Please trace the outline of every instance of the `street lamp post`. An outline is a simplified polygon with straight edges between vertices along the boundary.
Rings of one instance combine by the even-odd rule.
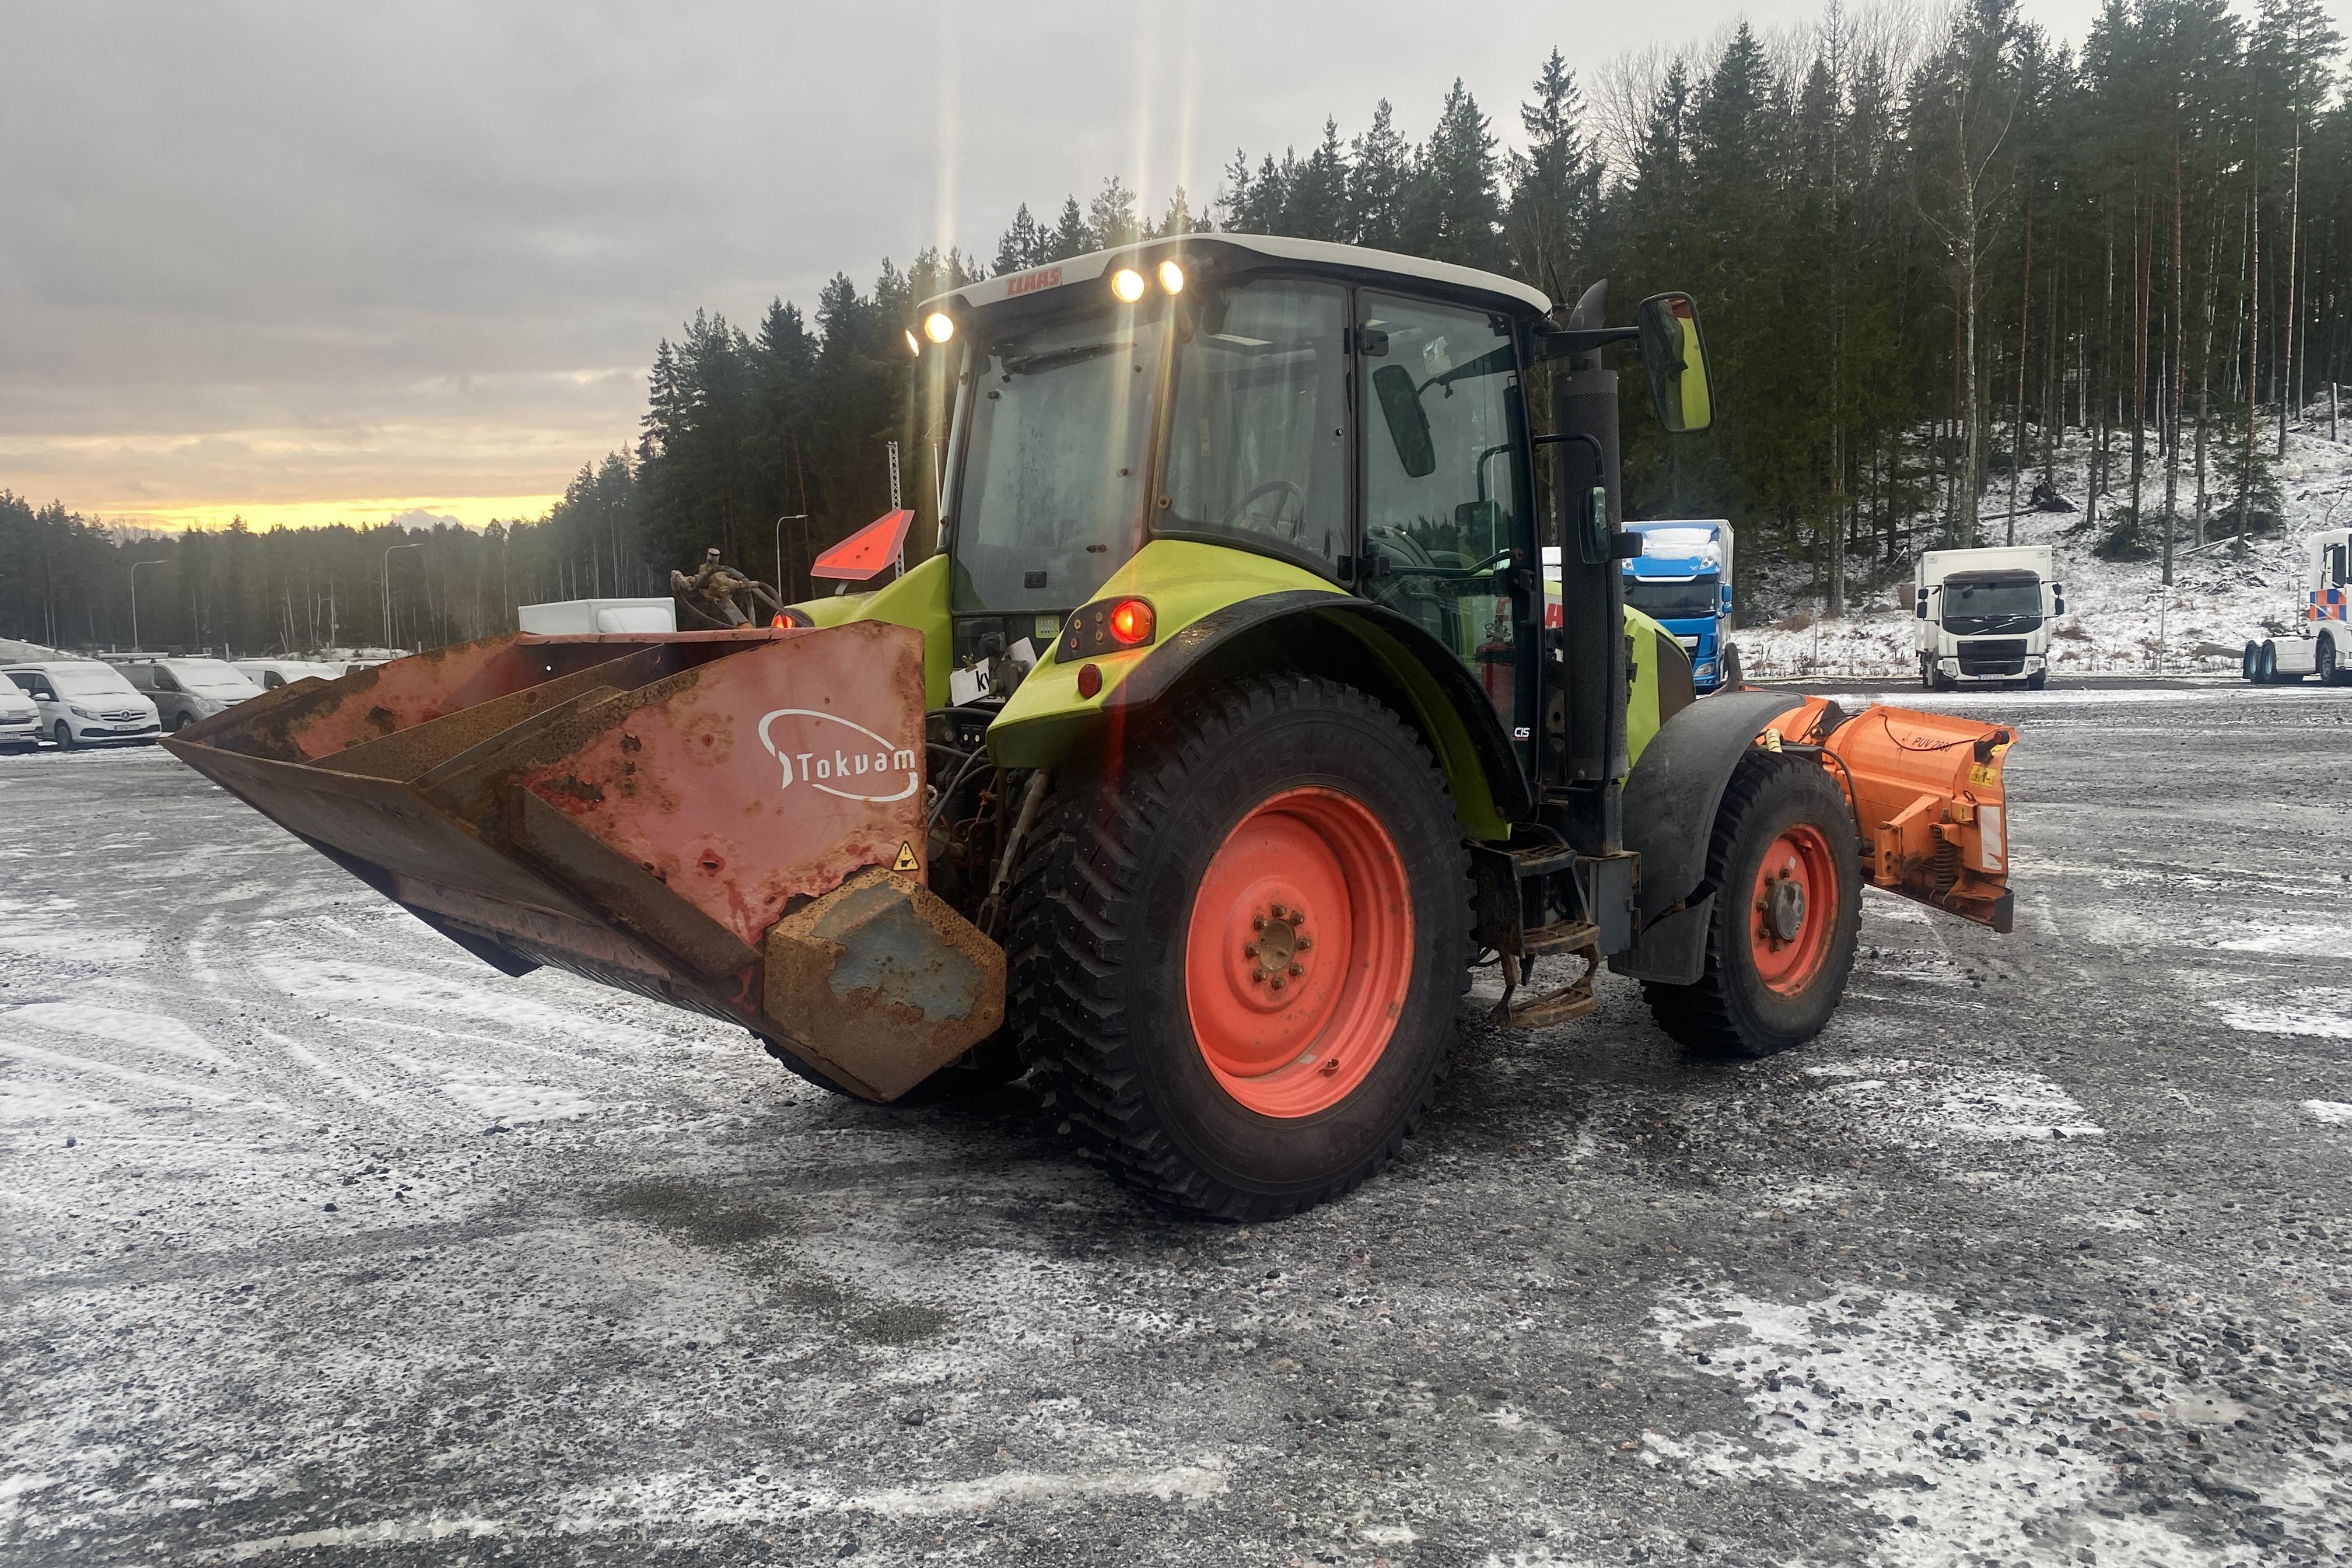
[[[130,584],[133,651],[141,649],[141,640],[138,624],[138,611],[136,595],[136,574],[140,567],[165,563],[163,558],[133,563],[130,570]]]
[[[383,584],[383,624],[387,653],[396,649],[393,635],[393,596],[390,577],[390,555],[397,551],[407,550],[420,550],[424,547],[421,542],[389,546],[384,553]]]

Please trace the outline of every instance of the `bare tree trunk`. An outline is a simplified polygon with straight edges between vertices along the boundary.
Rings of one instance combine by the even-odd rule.
[[[2064,422],[2064,406],[2059,370],[2062,319],[2059,312],[2065,272],[2063,184],[2058,192],[2056,230],[2053,239],[2060,261],[2049,275],[2049,322],[2045,329],[2045,355],[2042,395],[2040,403],[2042,455],[2042,466],[2043,481],[2054,483],[2054,457],[2057,436]]]
[[[2250,520],[2253,447],[2259,384],[2260,279],[2259,200],[2259,165],[2252,168],[2249,206],[2248,293],[2250,318],[2247,354],[2244,432],[2236,535],[2237,545],[2242,548]]]
[[[2177,92],[2173,100],[2172,195],[2172,358],[2168,415],[2169,438],[2167,443],[2161,582],[2168,587],[2174,584],[2173,551],[2179,469],[2179,411],[2185,386],[2183,299],[2184,283],[2181,160],[2179,132],[2179,98]]]
[[[2147,368],[2152,226],[2151,205],[2143,184],[2136,199],[2134,250],[2135,280],[2134,374],[2130,402],[2132,422],[2129,483],[2135,532],[2145,525],[2142,491],[2145,459],[2146,396]]]
[[[2294,129],[2288,222],[2288,250],[2285,277],[2286,299],[2284,315],[2284,357],[2279,374],[2278,457],[2285,458],[2289,400],[2292,396],[2294,367],[2300,173],[2300,145],[2301,120],[2298,114]]]
[[[2032,188],[2029,180],[2025,214],[2022,273],[2020,303],[2020,348],[2017,361],[2016,391],[2012,412],[2012,443],[2005,542],[2015,544],[2020,480],[2025,456],[2022,414],[2029,342],[2032,249]]]
[[[1948,434],[1942,450],[1946,492],[1945,513],[1945,538],[1955,546],[1963,542],[1958,528],[1958,453],[1963,361],[1962,341],[1963,315],[1957,279],[1955,283],[1954,318],[1955,336],[1952,358],[1953,382]]]

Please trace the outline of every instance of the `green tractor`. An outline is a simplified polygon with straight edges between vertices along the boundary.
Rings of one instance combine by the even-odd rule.
[[[918,348],[949,409],[938,552],[876,588],[790,605],[774,630],[586,638],[511,637],[450,651],[441,670],[362,672],[290,705],[199,726],[173,748],[488,961],[515,973],[549,962],[745,1024],[806,1076],[871,1100],[935,1097],[1031,1073],[1049,1119],[1096,1149],[1115,1173],[1180,1209],[1239,1220],[1285,1215],[1349,1191],[1379,1170],[1432,1107],[1474,964],[1491,954],[1505,982],[1498,1023],[1552,1026],[1591,1011],[1601,963],[1640,981],[1660,1026],[1690,1049],[1755,1056],[1797,1045],[1824,1026],[1853,963],[1863,879],[2006,930],[2003,731],[1874,708],[1864,726],[1816,699],[1737,690],[1696,700],[1680,646],[1622,601],[1617,379],[1607,352],[1635,347],[1665,429],[1704,429],[1714,402],[1696,310],[1678,292],[1643,300],[1631,326],[1606,325],[1603,287],[1565,311],[1525,284],[1472,269],[1337,245],[1234,234],[1150,241],[968,285],[923,304]],[[829,552],[822,570],[885,574],[904,514]],[[1560,552],[1558,624],[1547,626],[1544,547]]]

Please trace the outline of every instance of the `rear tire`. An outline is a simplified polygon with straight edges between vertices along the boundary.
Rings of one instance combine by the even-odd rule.
[[[1689,986],[1644,982],[1644,996],[1661,1029],[1689,1051],[1707,1055],[1758,1058],[1792,1047],[1816,1036],[1836,1009],[1852,967],[1858,936],[1861,883],[1853,814],[1841,790],[1819,764],[1796,756],[1753,752],[1741,762],[1726,790],[1710,842],[1706,885],[1716,889],[1703,978]]]
[[[2264,641],[2260,649],[2257,679],[2260,684],[2277,684],[2279,680],[2276,660],[2276,651],[2274,644]]]
[[[2244,646],[2242,655],[2242,678],[2249,684],[2261,684],[2261,649],[2258,644],[2248,642]]]
[[[1012,904],[1008,1022],[1046,1098],[1047,1114],[1100,1152],[1115,1174],[1179,1209],[1241,1222],[1284,1216],[1349,1192],[1385,1164],[1430,1109],[1454,1032],[1456,999],[1468,984],[1471,893],[1467,854],[1443,778],[1417,735],[1366,693],[1322,678],[1250,677],[1193,693],[1137,721],[1120,751],[1066,770],[1016,872]]]

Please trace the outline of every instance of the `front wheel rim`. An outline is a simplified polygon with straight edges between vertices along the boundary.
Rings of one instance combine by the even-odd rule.
[[[1370,806],[1338,791],[1308,786],[1275,795],[1245,814],[1217,847],[1195,891],[1185,936],[1184,977],[1189,1018],[1202,1061],[1227,1094],[1252,1112],[1285,1119],[1309,1116],[1339,1103],[1361,1084],[1386,1053],[1410,991],[1414,953],[1413,910],[1403,861],[1390,834]]]
[[[1784,996],[1801,995],[1824,970],[1832,945],[1831,938],[1842,915],[1836,862],[1825,834],[1812,823],[1798,823],[1785,829],[1768,846],[1758,870],[1749,903],[1748,924],[1751,955],[1759,979],[1767,990]]]

